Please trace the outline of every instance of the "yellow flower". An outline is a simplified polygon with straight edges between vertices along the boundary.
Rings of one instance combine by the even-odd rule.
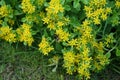
[[[4,5],[0,7],[0,16],[4,17],[8,16],[8,12],[9,14],[8,10],[7,5]]]
[[[108,8],[108,6],[105,10],[106,14],[111,13],[112,12],[111,8]]]
[[[75,67],[74,69],[75,65],[74,67],[75,59],[75,54],[71,51],[67,51],[69,52],[65,52],[63,55],[64,61],[63,67],[65,67],[67,71],[68,74],[72,74],[73,72],[74,70],[75,72]]]
[[[0,20],[0,26],[2,24],[3,20]]]
[[[116,0],[115,5],[117,8],[120,8],[120,1],[118,0]]]
[[[47,41],[45,37],[42,37],[42,40],[39,45],[39,49],[44,55],[48,55],[49,52],[55,49],[51,46],[50,45],[48,41]]]
[[[100,25],[100,19],[98,18],[94,18],[93,20],[94,24],[98,25],[99,23]]]
[[[107,18],[107,14],[102,14],[101,16],[102,20],[106,20]]]
[[[72,72],[71,67],[68,67],[67,69],[67,73],[71,75],[72,75],[73,71]]]
[[[23,26],[22,24],[20,28],[17,28],[16,33],[17,31],[18,37],[18,41],[23,42],[28,44],[28,46],[31,46],[33,41],[34,41],[34,40],[30,31],[31,26],[27,24],[23,23]]]
[[[14,33],[13,32],[11,28],[8,27],[10,26],[3,26],[5,27],[1,27],[0,30],[0,36],[3,40],[4,39],[9,42],[15,42],[16,40],[16,34]]]
[[[107,35],[107,37],[105,38],[105,42],[104,42],[107,47],[109,47],[110,44],[114,42],[114,36],[113,38],[112,34],[111,34]]]
[[[99,64],[100,65],[104,67],[107,63],[108,65],[110,60],[106,57],[106,56],[102,54],[98,54],[96,57],[96,59]]]
[[[42,19],[44,22],[44,24],[48,24],[50,22],[50,18],[48,17],[46,17]]]
[[[85,6],[84,9],[86,12],[91,12],[92,10],[92,8],[88,6]]]
[[[90,23],[90,21],[86,20],[82,22],[84,23],[82,25],[85,27],[89,25]]]
[[[60,27],[61,27],[65,24],[63,22],[59,21],[58,21],[57,25]]]
[[[83,77],[83,76],[87,79],[91,78],[90,77],[89,67],[90,68],[91,67],[89,63],[87,63],[83,62],[82,64],[81,62],[81,66],[79,66],[77,71],[78,71],[79,74]]]
[[[31,13],[35,12],[35,6],[32,5],[30,1],[31,0],[22,0],[22,4],[21,2],[22,7],[20,8],[22,8],[24,13],[33,14]]]
[[[10,19],[9,18],[8,22],[12,27],[14,24],[14,20]]]
[[[42,6],[45,0],[37,0],[38,5]]]
[[[68,41],[69,39],[70,34],[62,30],[62,28],[60,28],[56,30],[56,35],[58,35],[60,41]]]
[[[45,13],[42,11],[43,12],[39,12],[41,13],[39,14],[41,18],[44,18],[45,17]]]
[[[97,71],[101,70],[103,68],[99,63],[95,61],[94,64],[96,70],[97,68]]]
[[[77,43],[77,39],[73,39],[69,41],[68,40],[68,45],[71,46],[76,46],[78,42]]]
[[[49,28],[51,30],[55,30],[55,24],[56,23],[52,22],[48,24],[47,28]]]
[[[31,15],[26,15],[25,19],[26,19],[27,22],[32,22],[33,20],[33,16]]]
[[[63,17],[64,23],[66,26],[70,21],[70,19],[68,18]]]
[[[46,9],[49,14],[57,14],[59,12],[63,12],[64,9],[60,3],[60,0],[51,0],[49,4],[50,6]]]
[[[64,56],[63,55],[64,61],[70,62],[68,63],[73,64],[75,59],[75,54],[71,51],[69,51],[63,54]]]
[[[74,61],[77,65],[79,63],[82,58],[81,54],[79,52],[76,56],[75,54],[75,59]]]

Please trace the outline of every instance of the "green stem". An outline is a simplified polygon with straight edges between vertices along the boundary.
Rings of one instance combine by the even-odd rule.
[[[107,23],[108,25],[107,21],[107,19],[103,30],[103,37],[105,35],[105,31],[107,27]]]

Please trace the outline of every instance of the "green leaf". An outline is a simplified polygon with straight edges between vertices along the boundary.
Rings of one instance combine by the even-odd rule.
[[[80,1],[84,3],[84,4],[88,4],[90,0],[82,0]]]
[[[75,0],[73,3],[73,7],[77,9],[79,8],[80,10],[80,5],[79,0]]]
[[[48,7],[49,5],[46,1],[44,4],[45,7]]]
[[[112,57],[111,56],[111,53],[109,52],[108,52],[104,55],[108,58]]]
[[[74,1],[72,0],[66,0],[66,3]]]
[[[3,0],[1,0],[0,3],[0,5],[5,5],[5,1]]]
[[[62,46],[60,43],[56,43],[55,46],[56,51],[57,51],[61,52]]]
[[[68,5],[65,5],[64,7],[66,11],[70,11],[71,9],[72,8]]]
[[[57,66],[57,64],[52,70],[52,72],[56,72]]]
[[[18,11],[18,10],[14,10],[14,15],[19,15],[24,14]]]
[[[120,56],[120,51],[117,47],[116,52],[116,56]]]
[[[60,2],[63,6],[65,2],[65,0],[60,0]]]
[[[27,42],[23,42],[24,45],[27,46]]]

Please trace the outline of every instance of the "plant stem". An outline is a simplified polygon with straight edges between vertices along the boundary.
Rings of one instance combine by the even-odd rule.
[[[108,25],[107,21],[107,19],[103,30],[103,36],[104,38],[106,27],[107,29],[107,23]]]

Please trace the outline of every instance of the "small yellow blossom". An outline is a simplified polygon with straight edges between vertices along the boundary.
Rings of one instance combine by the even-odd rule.
[[[63,17],[64,23],[66,26],[70,21],[70,19],[68,18]]]
[[[52,22],[48,24],[47,28],[49,28],[51,30],[55,30],[56,29],[55,24],[56,23]]]
[[[85,11],[90,12],[92,11],[92,8],[87,6],[85,6],[84,9]]]
[[[8,16],[9,12],[8,11],[7,5],[4,5],[0,7],[0,16],[4,17]]]
[[[102,54],[98,54],[95,58],[96,59],[98,64],[100,65],[98,66],[102,66],[101,70],[107,63],[108,65],[110,60],[106,57],[106,56]]]
[[[40,7],[41,6],[42,6],[45,0],[38,0],[36,1]]]
[[[45,17],[45,14],[42,10],[39,15],[42,19],[43,18]]]
[[[57,34],[61,42],[62,41],[68,41],[69,39],[70,34],[67,32],[66,32],[61,28],[60,28],[56,30],[56,36]]]
[[[47,10],[49,14],[57,14],[59,12],[63,12],[64,9],[60,3],[60,0],[51,0],[49,4],[50,6],[45,10]]]
[[[86,77],[86,79],[89,79],[90,77],[90,73],[89,68],[91,67],[89,63],[86,63],[84,62],[80,64],[82,65],[78,67],[78,70],[77,70],[80,75]]]
[[[60,27],[61,27],[65,24],[63,22],[59,21],[58,21],[57,25]]]
[[[28,44],[28,46],[31,46],[33,41],[34,41],[34,40],[30,31],[31,26],[27,24],[23,23],[23,26],[22,24],[20,28],[17,28],[16,33],[17,31],[18,37],[18,41],[23,42]]]
[[[114,36],[113,38],[112,34],[110,34],[105,38],[105,42],[104,42],[107,47],[109,47],[110,44],[114,42]]]
[[[14,24],[14,20],[10,19],[9,18],[8,22],[12,27]]]
[[[39,49],[44,55],[48,55],[49,52],[55,49],[51,46],[50,45],[48,41],[47,41],[45,37],[42,37],[42,40],[39,45]]]
[[[109,13],[113,12],[112,11],[110,7],[109,9],[108,6],[105,10],[106,14]]]
[[[16,40],[16,35],[17,34],[13,33],[12,28],[9,28],[9,26],[4,26],[0,28],[0,36],[3,40],[4,39],[9,42],[15,42]]]
[[[50,22],[50,18],[48,17],[46,17],[42,19],[44,22],[44,24],[48,24]]]
[[[101,17],[102,20],[106,20],[107,18],[107,14],[102,14]]]
[[[90,21],[86,20],[82,22],[84,23],[82,25],[84,26],[88,26],[90,23]]]
[[[21,2],[22,7],[20,8],[22,8],[24,13],[33,14],[31,13],[35,12],[35,6],[32,5],[30,1],[31,0],[22,0],[22,4]]]
[[[69,51],[63,54],[64,55],[63,59],[64,57],[64,61],[66,61],[70,63],[70,64],[74,64],[75,56],[75,54],[71,51]]]
[[[94,18],[93,22],[97,25],[100,24],[100,19],[98,18]]]
[[[118,0],[116,0],[115,5],[117,8],[120,8],[120,1]]]
[[[68,51],[69,52],[65,52],[63,55],[64,61],[63,67],[65,67],[67,71],[68,74],[72,74],[74,70],[75,57],[75,55],[72,51]]]
[[[73,39],[69,41],[68,40],[68,45],[71,46],[76,46],[78,42],[77,43],[77,39]]]

